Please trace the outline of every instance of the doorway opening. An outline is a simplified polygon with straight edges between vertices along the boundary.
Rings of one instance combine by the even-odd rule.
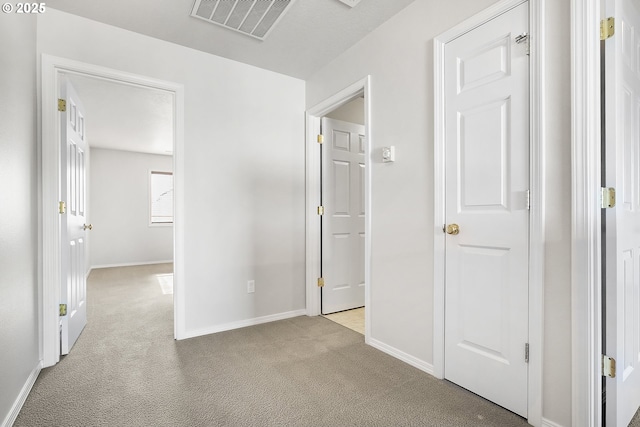
[[[324,142],[320,144],[321,158],[320,184],[321,188],[319,205],[322,206],[321,225],[321,276],[325,284],[321,289],[321,312],[326,318],[358,332],[364,335],[364,317],[365,311],[364,290],[365,286],[364,273],[364,220],[365,216],[364,201],[364,179],[366,168],[364,149],[366,137],[364,129],[364,94],[342,106],[326,114],[321,120],[321,132]]]
[[[157,292],[166,295],[173,295],[173,150],[174,144],[173,121],[173,96],[165,91],[132,85],[79,73],[63,73],[61,84],[65,85],[68,93],[76,93],[79,101],[77,111],[85,126],[88,146],[86,158],[86,185],[81,186],[85,193],[81,199],[86,200],[88,229],[84,232],[87,243],[82,280],[75,280],[86,289],[99,276],[105,275],[99,270],[108,268],[131,269],[135,266],[149,266],[144,270],[157,277]],[[67,354],[75,340],[62,339],[62,354]],[[70,307],[68,314],[62,318],[64,336],[66,320],[71,321],[73,312]],[[71,218],[74,210],[70,209],[61,219]],[[125,293],[123,301],[130,300]],[[73,114],[72,107],[66,114]],[[155,274],[151,265],[156,265]],[[80,105],[84,111],[80,116]]]
[[[149,94],[149,98],[162,98],[167,108],[165,118],[168,122],[166,148],[154,156],[165,157],[163,170],[172,173],[174,179],[173,192],[174,216],[172,229],[167,227],[169,247],[166,258],[160,261],[173,263],[173,286],[174,336],[177,340],[184,336],[181,278],[182,219],[183,215],[182,186],[184,122],[183,115],[184,103],[183,86],[177,84],[47,55],[42,56],[42,169],[41,174],[42,206],[58,205],[60,198],[58,186],[62,178],[59,166],[61,161],[59,136],[61,126],[57,107],[60,96],[61,82],[68,80],[80,88],[81,95],[88,99],[102,91],[101,101],[93,108],[101,115],[100,110],[108,107],[108,97],[120,98],[114,91],[130,91]],[[55,365],[60,360],[60,317],[59,304],[63,280],[61,274],[63,260],[61,255],[62,237],[58,224],[60,212],[42,208],[42,257],[43,263],[41,297],[42,341],[42,359],[45,367]],[[122,157],[124,150],[98,148],[94,146],[96,151],[100,150],[109,155],[101,156],[106,164],[104,170],[115,182],[124,175],[122,167],[107,166],[109,162],[119,165],[119,160],[108,157]],[[119,203],[110,203],[104,203],[120,214],[121,219],[126,219],[132,206],[123,206]],[[144,225],[152,227],[150,201],[147,194],[141,202],[146,214],[149,218]],[[133,105],[129,102],[120,102],[117,109],[134,117]],[[143,171],[143,185],[146,195],[150,185],[149,173],[153,168],[145,167]],[[164,276],[159,279],[159,291],[168,291],[168,278]],[[113,122],[118,123],[126,119],[111,118],[110,128],[114,130]],[[110,135],[106,139],[123,140],[117,136]],[[136,126],[141,126],[143,119],[134,120]],[[88,193],[88,205],[91,205],[91,193]],[[131,264],[143,264],[138,260]],[[91,224],[94,233],[96,224]],[[90,159],[87,170],[91,170]],[[124,236],[125,241],[132,236]],[[106,262],[100,266],[109,266]],[[89,123],[91,118],[85,117]]]
[[[355,83],[307,111],[307,235],[307,312],[309,316],[323,315],[363,334],[367,343],[369,338],[371,310],[370,301],[370,228],[371,224],[370,203],[370,149],[371,145],[369,81],[368,77]]]

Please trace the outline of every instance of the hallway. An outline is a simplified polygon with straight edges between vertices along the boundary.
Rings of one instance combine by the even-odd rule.
[[[525,420],[446,381],[440,381],[363,343],[362,335],[321,317],[300,317],[179,341],[173,341],[172,295],[167,292],[171,264],[93,270],[88,281],[88,324],[72,351],[55,367],[43,369],[14,426],[104,425],[139,426],[264,426],[271,425],[302,426],[371,425],[472,426],[527,426]]]

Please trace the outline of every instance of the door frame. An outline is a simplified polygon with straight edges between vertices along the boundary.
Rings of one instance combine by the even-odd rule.
[[[572,176],[571,285],[572,313],[571,317],[572,337],[572,426],[599,427],[602,419],[602,396],[601,371],[602,337],[601,244],[601,216],[600,199],[601,177],[601,103],[600,40],[599,33],[600,21],[603,16],[602,8],[604,4],[601,0],[571,0],[571,101],[572,117],[571,130]]]
[[[185,330],[184,289],[183,285],[184,269],[183,251],[184,245],[184,183],[182,179],[184,168],[184,88],[182,84],[165,81],[59,57],[43,54],[41,60],[39,117],[41,133],[40,157],[41,161],[40,178],[40,216],[41,220],[39,237],[42,263],[40,293],[39,297],[41,356],[44,367],[55,365],[60,359],[59,322],[58,304],[60,300],[61,236],[58,210],[60,173],[60,160],[59,139],[60,123],[57,112],[57,100],[61,73],[83,75],[122,84],[167,92],[173,95],[174,147],[173,159],[174,173],[174,305],[174,338],[180,339],[186,336]]]
[[[434,146],[434,282],[434,329],[433,350],[434,376],[444,379],[445,341],[445,236],[442,230],[445,223],[445,158],[444,61],[445,45],[460,36],[482,25],[496,17],[524,3],[529,2],[530,62],[530,197],[531,203],[529,229],[529,340],[530,348],[528,370],[528,422],[536,427],[542,425],[542,397],[544,310],[543,304],[544,292],[544,256],[545,232],[544,221],[545,209],[544,205],[545,195],[544,166],[545,125],[543,112],[545,95],[544,40],[544,0],[503,0],[438,36],[434,40],[434,93],[435,97]]]
[[[318,149],[317,136],[320,132],[321,120],[323,116],[359,96],[364,94],[365,138],[365,252],[364,258],[365,280],[365,343],[369,343],[371,324],[371,247],[371,144],[372,139],[371,126],[371,76],[366,77],[352,84],[306,111],[306,150],[306,298],[306,308],[308,316],[318,316],[321,312],[320,301],[320,289],[317,285],[317,280],[320,274],[321,249],[320,223],[317,209],[320,198],[320,153]]]

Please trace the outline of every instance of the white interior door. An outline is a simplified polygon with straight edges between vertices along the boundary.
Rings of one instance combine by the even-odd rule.
[[[444,69],[445,99],[446,212],[445,287],[445,378],[522,416],[527,417],[527,379],[526,348],[528,340],[529,156],[529,62],[527,40],[516,37],[528,33],[528,4],[525,3],[446,44]]]
[[[60,215],[61,221],[61,274],[61,304],[66,304],[67,314],[61,317],[61,354],[68,354],[87,322],[85,253],[86,249],[86,167],[88,148],[85,133],[85,115],[79,98],[70,83],[63,79],[60,89],[60,98],[66,101],[66,110],[60,112],[60,127],[61,131],[60,146],[61,171],[60,200],[66,202],[66,213]]]
[[[615,16],[615,35],[605,42],[605,109],[606,113],[605,176],[604,186],[616,188],[617,202],[614,208],[606,209],[605,256],[606,281],[605,286],[606,312],[605,353],[617,360],[617,377],[606,379],[606,426],[626,427],[640,405],[640,36],[640,3],[636,0],[607,0],[607,16]]]
[[[324,136],[322,178],[322,204],[325,210],[322,220],[322,275],[324,279],[324,286],[322,290],[322,315],[364,306],[364,221],[365,213],[364,194],[365,160],[364,153],[365,143],[364,126],[326,118],[322,118],[322,132]]]

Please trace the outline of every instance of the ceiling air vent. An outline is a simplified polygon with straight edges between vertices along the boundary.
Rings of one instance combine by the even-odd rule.
[[[295,0],[196,0],[191,15],[217,25],[240,32],[258,39],[264,40],[273,28],[279,21]]]

